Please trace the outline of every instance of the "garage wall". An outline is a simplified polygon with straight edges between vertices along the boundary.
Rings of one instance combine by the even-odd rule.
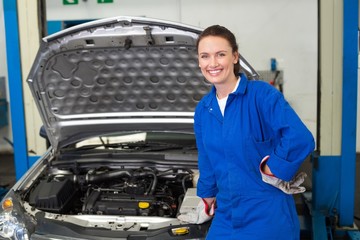
[[[277,58],[279,69],[284,70],[284,92],[285,96],[315,136],[316,132],[316,97],[317,51],[317,1],[309,0],[298,1],[294,0],[275,0],[271,1],[261,0],[228,0],[224,2],[213,0],[198,0],[194,1],[186,0],[115,0],[109,4],[97,4],[97,1],[89,1],[79,0],[77,5],[63,5],[63,1],[57,0],[47,0],[47,20],[69,20],[90,19],[122,15],[151,17],[181,22],[201,27],[205,27],[214,24],[221,24],[227,27],[235,33],[238,39],[240,51],[251,64],[258,70],[270,70],[270,58]],[[5,59],[5,50],[2,46],[4,36],[0,35],[0,76],[6,74]],[[33,133],[28,133],[28,145],[38,141],[38,127],[32,125]],[[34,149],[37,154],[41,154],[42,148],[39,152],[35,144],[28,149]],[[5,32],[2,30],[3,24],[3,18],[1,14],[0,23],[0,31]],[[3,14],[2,7],[2,1],[0,1],[0,13]],[[4,144],[0,143],[0,147]]]

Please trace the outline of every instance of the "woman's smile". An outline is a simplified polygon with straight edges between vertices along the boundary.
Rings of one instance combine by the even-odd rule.
[[[237,78],[234,74],[234,65],[238,60],[238,55],[233,53],[232,49],[227,40],[221,37],[213,36],[209,36],[202,39],[199,44],[198,48],[199,60],[199,66],[203,74],[207,80],[216,85],[226,83],[235,82]]]

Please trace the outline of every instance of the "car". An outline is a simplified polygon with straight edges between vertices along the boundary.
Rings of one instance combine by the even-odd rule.
[[[176,218],[179,214],[195,209],[199,200],[196,194],[196,180],[198,176],[197,151],[193,128],[193,116],[196,105],[212,86],[202,75],[197,63],[196,40],[202,29],[184,24],[151,18],[122,16],[96,20],[72,27],[43,38],[27,80],[43,122],[42,134],[50,144],[48,149],[8,192],[1,202],[0,219],[0,237],[9,239],[205,239],[210,222],[198,225],[181,222]],[[241,55],[241,71],[251,79],[256,79],[258,74]]]

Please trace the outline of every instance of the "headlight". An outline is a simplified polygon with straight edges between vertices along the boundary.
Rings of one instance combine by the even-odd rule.
[[[7,195],[1,202],[0,215],[0,236],[8,239],[21,240],[29,240],[29,234],[28,229],[32,229],[34,225],[34,220],[29,216],[25,214],[23,209],[19,201],[15,195],[13,191],[10,191]]]

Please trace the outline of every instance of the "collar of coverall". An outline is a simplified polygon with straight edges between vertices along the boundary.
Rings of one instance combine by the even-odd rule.
[[[246,94],[245,93],[247,87],[248,81],[248,80],[245,74],[241,73],[240,76],[240,80],[241,80],[238,87],[237,87],[236,91],[231,94],[240,95]],[[212,86],[210,93],[206,98],[204,102],[205,106],[209,106],[213,99],[217,100],[216,99],[216,91],[215,86]]]

